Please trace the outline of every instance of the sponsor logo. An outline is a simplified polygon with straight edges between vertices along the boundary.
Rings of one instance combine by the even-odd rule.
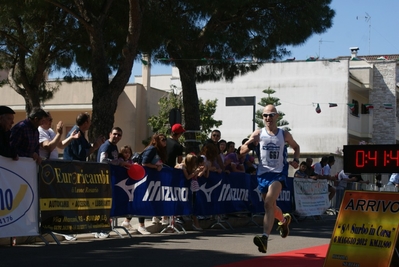
[[[34,200],[34,193],[32,188],[28,182],[22,177],[18,174],[10,170],[0,166],[1,179],[0,180],[0,228],[11,224],[15,222],[25,215],[32,205]]]
[[[129,178],[127,178],[121,181],[115,185],[123,189],[128,196],[130,202],[133,201],[134,197],[134,192],[136,188],[147,181],[148,176],[147,174],[144,178],[137,182],[133,184],[127,185],[126,182],[131,179]]]

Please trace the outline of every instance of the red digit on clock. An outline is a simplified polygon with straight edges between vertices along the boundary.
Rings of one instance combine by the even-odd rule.
[[[357,151],[356,152],[356,158],[355,156],[356,161],[355,163],[357,168],[361,167],[360,168],[364,167],[364,161],[365,163],[364,157],[365,153],[364,150],[359,150]]]
[[[370,161],[374,161],[374,167],[377,166],[377,151],[369,151],[368,154],[368,160]]]
[[[399,151],[395,150],[397,151],[390,151],[389,155],[390,159],[395,160],[396,160],[396,166],[399,166]],[[396,152],[396,156],[395,154]]]

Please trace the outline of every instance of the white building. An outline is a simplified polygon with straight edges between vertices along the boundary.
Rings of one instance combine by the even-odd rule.
[[[397,66],[399,55],[390,55],[386,57],[374,56],[357,57],[357,49],[353,49],[351,56],[328,60],[290,61],[266,63],[256,71],[242,76],[236,77],[233,82],[209,82],[197,84],[198,96],[204,100],[211,99],[218,99],[217,110],[214,116],[216,120],[222,120],[223,124],[218,128],[222,133],[222,139],[235,142],[238,147],[243,139],[253,131],[253,106],[226,106],[226,97],[255,97],[257,104],[261,99],[268,96],[261,92],[269,87],[276,91],[272,96],[279,98],[281,105],[276,108],[285,113],[284,119],[289,122],[292,135],[301,147],[301,158],[312,157],[316,163],[322,156],[332,154],[336,156],[336,163],[332,171],[339,172],[342,168],[342,150],[344,145],[357,144],[362,141],[378,144],[394,144],[399,143],[399,127],[397,114],[399,70]],[[181,89],[178,70],[174,68],[168,85],[163,76],[164,85],[157,83],[162,88],[169,88],[171,83]],[[160,81],[160,77],[152,77],[151,84]],[[317,104],[321,109],[321,113],[316,113]],[[374,108],[367,108],[365,104],[371,104]],[[256,109],[262,109],[261,105],[256,105]],[[137,76],[136,81],[141,81]]]

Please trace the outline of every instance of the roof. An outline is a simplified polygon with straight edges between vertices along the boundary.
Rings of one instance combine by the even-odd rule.
[[[393,54],[391,55],[358,55],[357,58],[361,60],[372,61],[379,60],[383,60],[384,57],[386,61],[387,60],[390,60],[399,61],[399,54]],[[339,56],[338,59],[351,59],[351,56]]]

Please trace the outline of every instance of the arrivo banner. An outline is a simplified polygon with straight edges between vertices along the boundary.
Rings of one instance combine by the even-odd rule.
[[[397,244],[399,220],[399,206],[398,193],[362,191],[346,191],[341,205],[324,265],[324,267],[349,266],[358,267],[387,267],[391,266],[391,261],[396,250]]]

